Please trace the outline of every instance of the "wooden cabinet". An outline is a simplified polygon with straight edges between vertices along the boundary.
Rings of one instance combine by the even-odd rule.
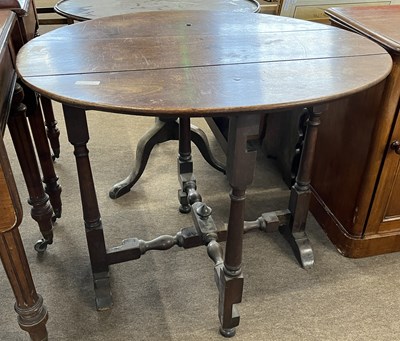
[[[400,4],[400,0],[281,0],[278,12],[280,15],[324,23],[329,23],[328,17],[325,13],[325,9],[335,6],[347,7],[350,6],[361,6],[392,5],[396,5]]]
[[[34,2],[31,0],[7,0],[5,1],[0,1],[0,9],[8,9],[14,11],[17,15],[17,19],[19,22],[20,36],[22,40],[18,42],[14,41],[15,47],[17,50],[23,45],[23,43],[35,37],[38,27],[38,22]]]
[[[333,24],[356,32],[376,41],[387,49],[393,59],[393,69],[385,83],[356,96],[351,97],[347,103],[340,101],[331,106],[329,114],[324,116],[319,133],[312,187],[314,195],[311,205],[311,211],[341,253],[351,257],[362,257],[396,251],[400,251],[400,201],[397,196],[400,191],[400,149],[397,142],[400,137],[400,6],[378,6],[374,7],[331,8],[327,12]]]

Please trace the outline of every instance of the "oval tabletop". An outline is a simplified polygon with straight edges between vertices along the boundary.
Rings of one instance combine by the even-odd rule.
[[[38,92],[52,99],[72,106],[121,113],[158,116],[199,116],[228,115],[244,112],[262,112],[325,102],[358,92],[380,82],[389,74],[392,64],[389,54],[380,46],[361,36],[338,28],[291,18],[249,13],[231,13],[199,11],[176,11],[172,12],[149,12],[103,18],[66,26],[36,38],[24,45],[17,56],[17,70],[23,81]]]
[[[80,21],[96,19],[101,17],[125,14],[149,11],[193,10],[225,11],[226,12],[257,12],[261,9],[258,2],[254,0],[175,0],[138,0],[134,1],[130,0],[119,0],[115,1],[103,0],[62,0],[57,3],[54,8],[56,12],[65,17]]]

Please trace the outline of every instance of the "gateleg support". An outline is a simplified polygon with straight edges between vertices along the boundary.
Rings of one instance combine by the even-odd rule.
[[[310,185],[318,130],[320,123],[320,117],[323,111],[326,111],[328,105],[324,104],[309,109],[309,117],[307,121],[307,126],[297,175],[295,184],[292,186],[288,209],[291,213],[291,218],[287,228],[284,229],[284,233],[301,265],[305,269],[311,268],[314,263],[314,257],[311,244],[305,232],[306,223],[311,195]]]

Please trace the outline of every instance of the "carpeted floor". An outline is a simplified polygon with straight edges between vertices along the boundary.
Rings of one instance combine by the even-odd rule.
[[[213,266],[204,248],[185,250],[176,247],[167,251],[151,251],[138,260],[111,266],[111,277],[114,305],[111,310],[100,312],[95,310],[93,288],[82,218],[75,164],[71,146],[67,141],[60,104],[54,105],[61,132],[61,157],[54,164],[62,186],[63,214],[54,227],[55,241],[43,255],[37,255],[32,246],[40,236],[37,226],[29,215],[30,208],[26,202],[27,194],[7,131],[5,137],[24,208],[24,219],[20,228],[37,290],[43,296],[49,312],[48,328],[50,340],[86,340],[90,341],[159,340],[223,340],[218,331],[217,303],[218,293],[213,280]],[[315,265],[310,271],[300,268],[289,246],[280,234],[256,232],[246,234],[244,242],[243,272],[245,280],[243,302],[239,305],[241,320],[235,340],[239,341],[300,340],[320,341],[369,340],[400,340],[400,265],[398,253],[362,259],[348,259],[339,254],[311,215],[306,228],[315,252]],[[132,167],[137,141],[153,123],[153,119],[96,112],[88,112],[90,135],[89,149],[106,239],[108,247],[119,245],[123,238],[134,237],[149,240],[160,234],[173,234],[181,228],[192,225],[191,218],[178,212],[176,162],[177,142],[168,142],[155,147],[142,177],[129,194],[116,200],[108,198],[108,191],[113,184],[127,175]],[[289,193],[273,163],[260,153],[255,180],[248,192],[246,219],[254,219],[263,212],[286,208]],[[225,223],[229,206],[229,187],[225,176],[210,167],[194,147],[193,155],[198,186],[205,202],[213,208],[213,217],[217,224]],[[18,326],[13,308],[14,298],[4,272],[0,267],[0,341],[29,340],[28,336]],[[195,124],[207,131],[213,151],[221,159],[223,155],[203,120],[197,119]]]

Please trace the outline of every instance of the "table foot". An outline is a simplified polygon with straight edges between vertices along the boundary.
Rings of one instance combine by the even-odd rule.
[[[228,338],[231,337],[235,336],[236,332],[236,328],[229,328],[225,329],[221,327],[219,329],[221,335]]]
[[[305,269],[309,269],[313,267],[314,263],[314,255],[311,244],[305,232],[301,232],[293,233],[284,228],[281,232],[291,247],[296,258],[301,266]]]
[[[275,232],[280,231],[287,241],[293,250],[297,260],[298,260],[302,267],[307,269],[312,267],[314,263],[314,257],[311,244],[304,230],[302,231],[292,233],[289,228],[291,220],[293,219],[292,213],[288,210],[282,210],[264,213],[255,221],[244,221],[244,233],[246,233],[255,230],[260,230],[266,232]]]
[[[242,274],[226,274],[227,269],[224,267],[220,267],[218,279],[219,281],[218,285],[219,293],[219,317],[221,325],[219,330],[221,334],[226,337],[230,337],[234,336],[236,332],[236,328],[239,324],[240,320],[240,315],[236,305],[241,302],[242,298],[244,280]]]
[[[37,301],[31,306],[25,307],[19,306],[17,303],[15,306],[15,310],[18,315],[18,322],[21,328],[29,333],[31,340],[36,341],[48,341],[48,335],[46,325],[48,318],[47,308],[43,304],[43,298],[37,293]]]
[[[120,197],[129,192],[131,188],[137,181],[140,176],[135,180],[134,181],[132,185],[131,184],[131,178],[129,175],[129,177],[115,184],[109,192],[109,197],[112,199],[116,199]]]
[[[102,272],[100,273],[93,273],[94,281],[95,298],[96,308],[98,311],[102,311],[110,309],[113,305],[113,303],[110,283],[109,274],[108,272]]]

